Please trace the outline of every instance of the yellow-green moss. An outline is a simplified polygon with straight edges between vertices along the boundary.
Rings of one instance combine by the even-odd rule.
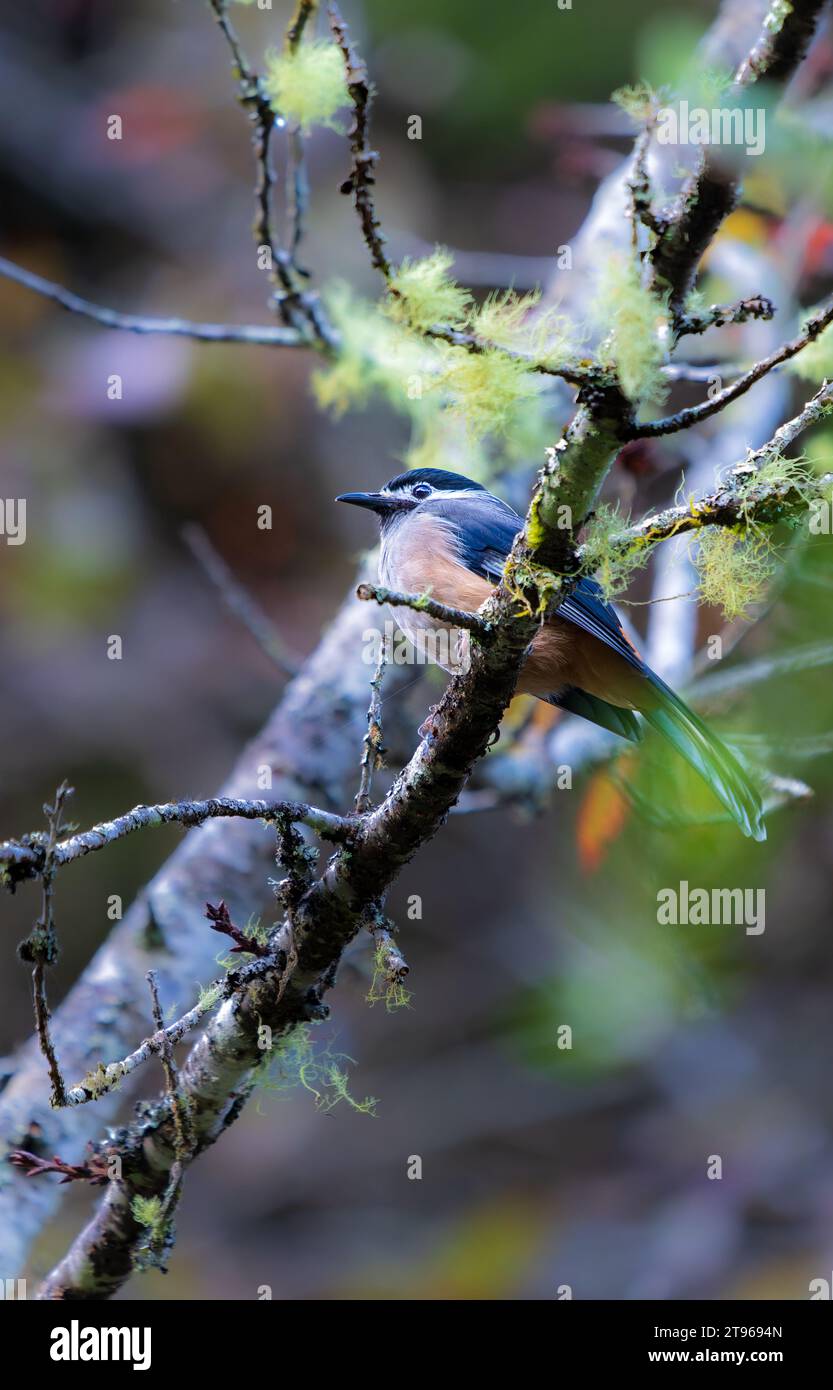
[[[436,347],[402,325],[394,322],[375,305],[354,295],[347,286],[338,283],[330,287],[326,295],[328,310],[342,340],[338,355],[332,365],[315,372],[312,378],[312,388],[318,404],[340,418],[348,409],[362,409],[376,390],[381,391],[395,407],[412,414],[419,414],[438,377],[440,360]]]

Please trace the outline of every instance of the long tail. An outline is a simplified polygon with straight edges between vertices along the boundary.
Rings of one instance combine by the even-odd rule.
[[[731,752],[660,678],[651,672],[650,681],[661,702],[656,707],[641,710],[648,723],[667,739],[680,754],[703,778],[746,836],[758,841],[767,840],[761,798],[746,773]]]

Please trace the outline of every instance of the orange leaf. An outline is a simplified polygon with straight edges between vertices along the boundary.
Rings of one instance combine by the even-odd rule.
[[[617,785],[605,769],[592,774],[579,809],[576,832],[579,861],[583,870],[589,873],[599,868],[611,843],[619,836],[627,820],[629,808],[628,803]]]

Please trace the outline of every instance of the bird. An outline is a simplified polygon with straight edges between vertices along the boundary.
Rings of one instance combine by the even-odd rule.
[[[526,654],[516,688],[517,694],[529,694],[588,720],[634,743],[645,733],[640,716],[695,769],[746,836],[760,842],[767,838],[760,795],[734,754],[644,661],[626,634],[616,612],[593,577],[582,577],[535,637]],[[335,500],[374,511],[380,524],[379,582],[390,590],[426,594],[444,605],[472,612],[478,609],[500,580],[504,564],[523,522],[514,509],[479,483],[457,473],[437,468],[417,468],[392,478],[380,491],[343,493]],[[397,606],[396,623],[418,648],[425,645],[426,632],[445,626],[422,611]]]

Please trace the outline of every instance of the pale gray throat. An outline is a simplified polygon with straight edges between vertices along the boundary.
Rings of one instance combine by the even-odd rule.
[[[420,543],[418,539],[420,509],[395,513],[383,520],[381,527],[380,542],[379,577],[382,584],[392,590],[401,590],[403,586],[400,578],[402,561],[409,546]],[[456,554],[458,550],[455,527],[445,518],[434,516],[427,510],[422,513],[422,518],[442,527],[448,538],[449,546]],[[413,535],[407,536],[406,530],[413,527]]]

